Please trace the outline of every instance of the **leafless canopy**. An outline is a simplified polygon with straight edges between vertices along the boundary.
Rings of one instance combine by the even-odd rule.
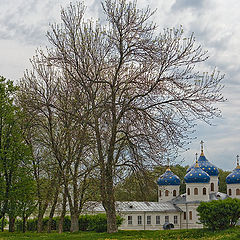
[[[71,4],[68,8],[61,11],[62,25],[53,25],[47,36],[53,47],[48,53],[46,60],[54,67],[60,69],[66,78],[81,94],[78,99],[80,108],[83,104],[81,96],[85,99],[84,106],[89,111],[85,120],[92,131],[100,171],[102,200],[107,213],[110,232],[117,230],[113,220],[110,225],[110,219],[114,219],[114,209],[113,184],[117,171],[127,167],[139,169],[161,160],[166,153],[176,153],[177,149],[183,147],[189,139],[188,135],[194,126],[196,120],[202,120],[208,122],[214,117],[220,116],[220,112],[216,107],[216,103],[223,101],[220,82],[224,77],[214,70],[210,75],[205,73],[200,78],[196,66],[207,59],[207,53],[196,42],[193,34],[186,38],[182,28],[165,29],[160,32],[155,24],[150,21],[151,17],[154,13],[148,8],[142,10],[137,8],[136,1],[130,2],[123,0],[105,0],[102,4],[103,11],[106,17],[106,22],[104,26],[99,23],[84,19],[85,6],[81,3],[75,5]],[[80,117],[80,121],[84,120]]]

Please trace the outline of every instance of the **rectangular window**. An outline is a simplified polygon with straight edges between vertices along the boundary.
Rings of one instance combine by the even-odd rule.
[[[132,216],[128,216],[128,225],[132,225]]]
[[[169,223],[169,216],[165,216],[165,223]]]
[[[138,216],[138,225],[142,225],[142,216]]]
[[[147,224],[150,225],[151,223],[151,216],[147,216]]]
[[[160,225],[160,216],[156,216],[156,225]]]
[[[189,211],[189,220],[192,220],[192,211]]]
[[[184,212],[184,220],[186,220],[186,212]]]
[[[174,224],[178,224],[178,216],[174,216]]]

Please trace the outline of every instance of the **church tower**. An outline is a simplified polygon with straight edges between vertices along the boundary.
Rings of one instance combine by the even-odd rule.
[[[219,183],[218,177],[219,173],[218,168],[207,160],[204,154],[204,148],[203,146],[204,142],[202,141],[200,142],[201,146],[201,152],[200,156],[198,160],[198,164],[201,169],[207,173],[210,177],[210,192],[208,193],[214,193],[218,192],[218,181]],[[186,171],[188,172],[195,166],[193,165]]]
[[[161,175],[157,181],[158,187],[158,201],[160,202],[164,202],[169,201],[178,196],[179,194],[180,185],[180,181],[179,177],[172,172],[169,165],[169,159],[168,162],[168,167],[165,172],[165,173]]]
[[[237,155],[237,165],[233,172],[229,174],[226,178],[227,188],[227,193],[230,197],[235,198],[236,198],[240,199],[240,172],[239,159],[239,155]]]
[[[185,176],[184,179],[186,183],[186,200],[187,202],[196,201],[209,201],[210,185],[210,176],[204,171],[200,168],[197,158],[197,152],[196,154],[196,162],[195,164]]]

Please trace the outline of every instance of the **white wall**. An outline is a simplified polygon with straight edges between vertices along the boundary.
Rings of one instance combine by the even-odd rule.
[[[210,176],[210,193],[214,193],[218,192],[218,176]],[[214,185],[214,189],[215,190],[211,191],[211,183],[215,184]]]
[[[203,226],[202,224],[198,224],[199,220],[198,219],[198,214],[197,210],[196,210],[199,205],[199,203],[189,203],[187,204],[181,204],[177,205],[183,212],[181,215],[181,229],[186,229],[199,228],[203,228]],[[184,214],[186,217],[187,218],[184,218]],[[192,215],[192,220],[191,218]],[[191,215],[190,213],[191,211]],[[184,213],[185,211],[185,214]]]
[[[237,193],[237,190],[238,188],[240,192],[240,184],[227,184],[227,192],[228,196],[232,198],[236,198],[240,199],[240,195],[235,194]],[[231,196],[229,193],[229,189],[231,189]]]
[[[186,183],[186,200],[187,202],[192,201],[209,201],[210,184],[208,183]],[[198,190],[198,194],[196,195],[195,196],[194,189],[197,188]],[[203,195],[203,188],[206,188],[206,195]],[[190,196],[188,193],[188,189],[190,189]]]
[[[180,229],[180,225],[181,221],[180,217],[181,213],[179,212],[131,212],[126,213],[126,212],[121,214],[121,215],[124,219],[123,223],[122,224],[119,228],[119,229],[124,230],[163,230],[163,226],[165,222],[165,216],[169,216],[169,222],[175,225],[174,226],[174,229]],[[132,224],[128,224],[128,216],[132,216]],[[138,216],[142,216],[142,224],[138,224]],[[147,224],[147,216],[151,216],[151,224]],[[156,224],[156,216],[160,216],[160,224]],[[177,216],[177,223],[174,223],[174,216]]]
[[[180,186],[178,185],[167,185],[165,186],[158,186],[158,201],[160,202],[164,202],[169,201],[178,196],[179,196],[179,190]],[[165,195],[166,190],[168,190],[169,191],[168,196]],[[173,196],[173,191],[176,190],[176,196]],[[160,194],[160,190],[161,192],[161,197]]]

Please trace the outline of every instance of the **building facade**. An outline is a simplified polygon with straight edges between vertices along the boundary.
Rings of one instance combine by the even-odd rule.
[[[199,223],[197,211],[196,209],[202,201],[209,201],[221,199],[225,199],[229,197],[240,199],[240,173],[239,158],[237,155],[237,167],[226,177],[227,189],[227,194],[218,192],[218,168],[208,161],[205,156],[203,150],[203,145],[201,145],[201,153],[198,159],[196,154],[196,163],[189,167],[184,178],[186,185],[186,193],[180,195],[179,189],[180,187],[180,178],[174,174],[169,167],[166,169],[165,173],[161,175],[157,181],[158,189],[158,202],[138,202],[134,201],[130,202],[116,202],[116,208],[118,213],[125,219],[119,229],[128,230],[159,230],[169,226],[175,229],[182,229],[201,228],[204,226]],[[93,212],[104,212],[103,206],[99,203],[93,207]]]

